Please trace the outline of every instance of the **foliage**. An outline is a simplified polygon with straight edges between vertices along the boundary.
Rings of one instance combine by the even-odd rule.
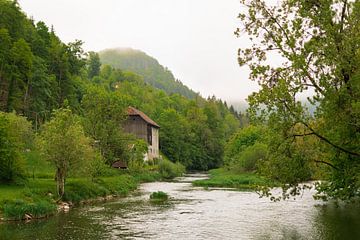
[[[127,141],[129,137],[126,136],[123,131],[121,125],[125,119],[125,105],[123,100],[115,92],[107,92],[99,87],[89,86],[83,98],[82,103],[84,114],[84,124],[86,133],[93,138],[102,155],[108,164],[110,165],[118,159],[128,161],[127,150]]]
[[[251,146],[250,146],[243,151],[239,157],[238,162],[240,169],[246,171],[252,171],[257,170],[258,165],[262,162],[267,159],[268,152],[267,145],[258,142]]]
[[[205,99],[192,91],[175,79],[170,71],[162,66],[154,59],[141,52],[129,50],[122,53],[112,50],[98,54],[94,52],[85,53],[82,48],[82,40],[63,44],[52,28],[48,28],[44,22],[35,22],[24,15],[16,1],[0,0],[1,15],[0,20],[0,110],[8,112],[14,110],[32,121],[36,131],[49,120],[53,111],[61,107],[68,106],[75,113],[81,116],[86,135],[94,139],[94,146],[98,148],[108,165],[119,159],[127,162],[139,159],[140,151],[128,151],[133,142],[133,138],[123,133],[121,126],[126,117],[126,107],[133,106],[144,112],[161,125],[160,136],[161,150],[174,162],[179,161],[189,169],[205,170],[221,166],[223,161],[224,144],[239,126],[242,119],[236,111],[228,107],[226,103],[213,97]],[[108,65],[100,65],[99,57],[106,63],[120,69],[116,69]]]
[[[199,97],[194,100],[190,100],[178,94],[166,95],[163,91],[156,89],[146,84],[134,74],[130,75],[124,72],[120,72],[107,66],[103,66],[97,83],[94,88],[102,86],[106,89],[122,99],[124,106],[133,106],[145,113],[161,126],[160,133],[160,142],[161,150],[174,162],[179,161],[189,169],[205,170],[217,167],[222,164],[223,154],[223,149],[226,141],[235,131],[238,127],[240,122],[229,109],[224,102],[213,97],[206,100]]]
[[[26,177],[34,179],[37,178],[53,178],[54,176],[55,167],[49,162],[42,158],[40,153],[37,149],[33,149],[30,151],[28,151],[24,153],[26,162]]]
[[[147,143],[142,139],[136,139],[134,136],[134,139],[130,140],[129,141],[130,150],[128,151],[130,156],[129,155],[128,166],[129,170],[135,172],[139,172],[137,171],[143,172],[145,166],[144,159],[144,155],[147,153],[148,149]]]
[[[257,190],[261,186],[275,186],[277,185],[274,181],[258,175],[254,173],[248,173],[240,172],[242,173],[227,170],[223,168],[209,170],[210,174],[210,179],[201,180],[197,180],[192,183],[196,186],[209,187],[219,187],[232,188],[252,190]]]
[[[3,210],[5,218],[13,220],[20,220],[24,219],[25,215],[28,214],[36,218],[41,218],[46,217],[53,214],[57,212],[57,207],[55,204],[48,201],[42,200],[43,201],[38,201],[35,203],[30,203],[25,201],[21,199],[17,199],[15,200],[10,202],[5,205],[4,206]]]
[[[149,84],[156,88],[163,89],[167,94],[177,93],[189,98],[194,98],[198,95],[191,90],[180,81],[174,78],[173,74],[166,68],[159,64],[157,60],[147,55],[143,52],[137,50],[129,49],[110,49],[100,52],[101,63],[108,64],[116,68],[125,70],[133,72],[138,74],[144,77],[144,81]]]
[[[48,119],[52,110],[62,105],[66,98],[72,107],[78,106],[79,98],[79,91],[81,91],[81,81],[74,80],[80,75],[85,63],[83,56],[84,52],[81,48],[82,41],[65,44],[55,35],[54,31],[49,29],[43,22],[34,23],[34,21],[26,17],[20,9],[17,1],[1,0],[0,3],[1,14],[0,21],[0,40],[1,44],[0,51],[0,111],[15,111],[24,115],[37,124],[41,123]]]
[[[266,143],[265,145],[267,132],[265,127],[261,126],[256,126],[250,125],[246,127],[241,129],[232,136],[225,147],[225,152],[224,161],[226,168],[231,169],[238,172],[245,171],[252,171],[257,170],[258,167],[263,161],[267,159],[268,151],[268,147]]]
[[[0,112],[0,182],[6,182],[21,183],[24,179],[24,164],[25,166],[23,153],[27,147],[31,144],[29,139],[32,139],[32,133],[31,124],[24,117],[18,116],[14,113],[6,113]]]
[[[166,159],[162,159],[159,163],[159,172],[162,177],[166,179],[173,179],[173,178],[181,176],[185,171],[185,167],[178,162],[177,163],[173,163],[170,161]]]
[[[99,153],[95,153],[94,159],[89,163],[89,168],[85,170],[88,170],[93,180],[101,176],[104,176],[106,173],[109,167],[105,162],[103,158]]]
[[[76,203],[78,203],[83,200],[92,199],[96,197],[104,197],[110,195],[125,196],[131,191],[136,190],[138,183],[136,179],[129,175],[120,175],[122,176],[108,177],[104,178],[100,178],[95,181],[90,181],[86,179],[71,179],[66,183],[67,190],[65,194],[63,199],[66,201],[70,201]]]
[[[234,163],[238,161],[238,159],[244,150],[252,146],[263,137],[264,131],[262,127],[260,127],[251,125],[249,126],[241,129],[236,132],[230,139],[225,147],[224,165],[229,166],[236,164]]]
[[[165,201],[169,199],[169,198],[168,194],[162,191],[159,191],[151,193],[150,198],[150,200],[155,201]]]
[[[53,214],[57,211],[56,200],[55,183],[52,178],[50,179],[30,179],[25,186],[9,185],[0,185],[0,211],[3,217],[7,219],[18,220],[23,219],[25,213],[37,218],[45,217]],[[99,197],[116,196],[125,196],[131,191],[135,190],[140,182],[139,179],[144,178],[149,178],[149,173],[146,177],[141,175],[137,176],[132,176],[125,174],[108,177],[101,177],[96,179],[96,181],[92,181],[88,178],[69,178],[66,184],[66,192],[63,197],[63,200],[72,202],[76,204],[87,200],[95,200]]]
[[[53,117],[50,121],[43,125],[43,128],[37,140],[38,146],[44,158],[51,162],[56,167],[56,177],[58,194],[61,198],[64,193],[65,180],[70,169],[74,170],[83,167],[89,161],[94,158],[94,152],[90,145],[90,141],[84,134],[84,132],[78,117],[68,109],[63,108],[55,111]]]
[[[100,74],[100,70],[101,64],[99,54],[95,52],[89,52],[88,57],[87,64],[88,78],[91,79],[94,77],[99,75]]]
[[[237,35],[246,34],[252,39],[256,39],[252,48],[239,50],[239,65],[248,65],[251,70],[250,78],[259,82],[261,87],[260,91],[249,96],[250,112],[254,120],[267,121],[272,133],[273,143],[270,147],[269,166],[275,166],[282,167],[280,179],[292,183],[292,187],[297,187],[296,183],[305,179],[308,175],[306,168],[312,160],[327,165],[330,172],[329,187],[317,189],[332,198],[349,199],[359,195],[359,161],[360,155],[359,148],[360,144],[359,125],[360,113],[359,108],[360,90],[359,86],[360,62],[360,47],[359,43],[360,35],[360,1],[337,1],[333,0],[315,1],[285,1],[280,4],[271,6],[260,0],[254,1],[241,0],[245,10],[239,16],[242,22],[242,27],[237,30]],[[304,149],[297,146],[299,138],[303,141],[314,141],[313,137],[318,140],[317,144],[307,146],[315,155],[302,155]],[[304,94],[311,105],[317,106],[315,114],[310,114],[307,107],[299,101]],[[280,65],[268,64],[267,57],[276,55],[281,57],[282,61]],[[300,167],[301,171],[295,171]]]

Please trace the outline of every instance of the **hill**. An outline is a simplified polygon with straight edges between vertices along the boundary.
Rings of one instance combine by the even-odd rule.
[[[141,51],[128,48],[118,48],[114,49],[107,49],[99,52],[100,59],[103,64],[107,64],[112,66],[112,67],[133,72],[142,76],[145,82],[159,89],[164,90],[167,94],[177,93],[182,95],[190,99],[194,99],[198,94],[190,89],[180,81],[176,79],[173,75],[170,70],[163,66],[154,58]]]

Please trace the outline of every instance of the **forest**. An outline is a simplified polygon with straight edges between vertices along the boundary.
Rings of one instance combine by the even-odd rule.
[[[306,1],[289,1],[288,6],[268,7],[260,1],[242,1],[250,14],[240,13],[239,17],[244,25],[235,32],[239,35],[244,33],[262,40],[251,48],[239,50],[239,64],[249,66],[251,73],[250,78],[260,83],[261,89],[248,97],[249,108],[246,114],[238,112],[224,101],[213,96],[205,98],[191,90],[174,77],[170,70],[160,65],[156,60],[139,51],[111,49],[100,52],[84,52],[81,40],[68,43],[62,42],[53,28],[27,17],[16,1],[0,0],[0,185],[21,185],[34,184],[28,179],[41,176],[39,166],[49,169],[48,178],[56,178],[58,195],[66,198],[66,178],[84,177],[92,180],[107,176],[118,176],[110,168],[111,164],[119,159],[128,163],[130,170],[137,172],[174,168],[175,175],[169,170],[165,175],[176,176],[185,171],[204,171],[222,167],[213,175],[238,176],[245,173],[266,178],[261,190],[264,195],[270,196],[269,187],[276,185],[284,188],[283,198],[300,194],[301,182],[318,179],[327,180],[317,185],[318,197],[349,200],[359,196],[360,180],[360,132],[360,46],[360,2],[339,4],[343,11],[331,9],[330,1],[321,1],[322,6]],[[142,157],[147,147],[145,143],[124,132],[122,128],[128,106],[132,106],[144,112],[160,125],[160,149],[166,164],[158,160],[144,164]],[[272,50],[279,51],[285,62],[281,67],[275,67],[265,62],[268,55]],[[307,100],[300,99],[299,95],[310,90]],[[9,203],[8,199],[0,199],[2,204]],[[292,19],[286,18],[287,14],[294,14]],[[129,145],[137,146],[129,151]],[[228,185],[220,180],[220,186]]]
[[[239,113],[215,96],[206,99],[190,90],[174,78],[171,72],[163,67],[156,60],[144,55],[131,60],[135,66],[137,61],[151,61],[153,67],[144,72],[136,73],[116,65],[102,64],[99,53],[93,52],[85,52],[82,48],[82,41],[63,43],[56,34],[55,30],[42,22],[35,22],[24,14],[16,1],[0,0],[0,39],[1,43],[0,92],[0,140],[0,182],[3,184],[28,185],[28,177],[42,175],[41,168],[48,168],[51,176],[56,176],[58,194],[62,197],[65,193],[66,178],[87,176],[93,179],[110,173],[111,164],[118,160],[126,161],[131,170],[145,169],[143,155],[147,148],[144,142],[123,131],[122,127],[128,106],[132,106],[144,112],[161,126],[160,137],[160,149],[164,159],[169,159],[170,168],[173,161],[180,170],[183,166],[188,170],[206,170],[219,167],[223,164],[224,147],[231,135],[247,122],[245,115]],[[158,88],[159,83],[146,81],[147,77],[158,80],[163,87]],[[116,52],[107,51],[107,56],[119,57]],[[169,172],[165,176],[176,176],[179,171]],[[129,152],[129,145],[135,145],[135,149]],[[155,160],[153,164],[162,164]]]

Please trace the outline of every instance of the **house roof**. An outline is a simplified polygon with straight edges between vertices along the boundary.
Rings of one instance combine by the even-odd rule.
[[[128,107],[127,112],[128,112],[128,116],[140,116],[143,120],[149,124],[158,128],[160,128],[160,126],[154,121],[150,118],[144,113],[139,110],[136,109],[132,107]]]
[[[127,168],[127,164],[124,162],[119,160],[119,161],[114,162],[112,165],[113,168]]]

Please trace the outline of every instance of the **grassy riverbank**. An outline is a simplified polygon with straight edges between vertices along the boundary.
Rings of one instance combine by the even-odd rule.
[[[43,160],[37,152],[28,152],[25,156],[26,164],[24,169],[26,178],[20,181],[16,184],[0,184],[0,220],[20,220],[26,218],[40,218],[49,216],[55,214],[58,210],[58,204],[63,201],[75,204],[90,202],[94,200],[102,199],[110,197],[122,197],[137,189],[140,183],[157,181],[170,179],[180,175],[186,170],[182,165],[173,163],[166,159],[161,160],[155,164],[140,164],[135,166],[129,167],[129,170],[119,170],[111,168],[106,168],[100,177],[92,178],[85,172],[79,176],[71,175],[66,178],[65,187],[65,193],[62,199],[59,199],[56,190],[56,181],[54,180],[55,170],[53,166],[48,162]]]
[[[6,220],[19,220],[24,218],[25,214],[34,218],[46,217],[57,212],[57,203],[59,199],[56,193],[56,183],[54,179],[44,178],[37,178],[33,179],[29,178],[23,186],[11,185],[0,185],[0,217]],[[142,173],[134,174],[125,173],[107,177],[101,177],[94,180],[87,178],[69,178],[65,185],[65,194],[62,201],[70,202],[74,204],[78,204],[83,201],[94,199],[101,197],[114,196],[125,196],[136,189],[141,182],[161,180],[161,175],[157,172],[146,172]]]
[[[270,180],[258,175],[254,173],[243,172],[243,173],[229,171],[222,168],[218,169],[209,170],[210,178],[205,180],[198,180],[193,182],[193,186],[209,187],[232,188],[248,190],[252,190],[259,186],[274,186],[277,184]]]
[[[128,170],[119,170],[110,168],[106,168],[102,173],[102,175],[92,179],[86,172],[81,172],[75,175],[72,171],[67,178],[65,185],[65,194],[61,200],[56,193],[55,168],[48,162],[42,159],[40,155],[35,151],[25,152],[24,179],[20,179],[15,183],[8,184],[4,183],[0,183],[0,220],[16,220],[47,217],[54,214],[58,211],[58,204],[63,201],[70,202],[75,205],[84,202],[90,202],[94,200],[99,200],[111,197],[120,197],[125,196],[136,189],[140,183],[171,179],[182,174],[185,170],[181,165],[173,163],[165,159],[154,165],[141,164],[133,166]]]

